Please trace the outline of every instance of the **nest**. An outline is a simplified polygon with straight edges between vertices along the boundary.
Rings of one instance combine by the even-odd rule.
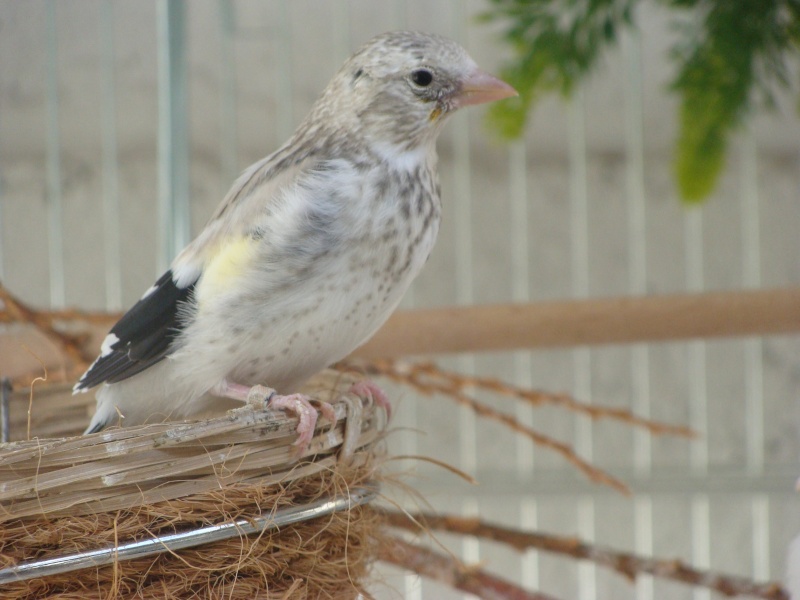
[[[2,583],[0,595],[6,599],[39,598],[354,598],[362,592],[378,518],[365,503],[310,520],[244,535],[250,524],[268,524],[282,514],[332,499],[350,499],[354,489],[369,490],[375,472],[374,444],[381,438],[381,423],[372,405],[344,392],[355,381],[351,376],[326,371],[305,391],[333,404],[339,421],[333,429],[323,418],[307,451],[299,458],[294,447],[296,420],[280,412],[246,406],[215,418],[196,422],[155,424],[107,431],[85,436],[66,437],[86,425],[91,395],[70,396],[68,390],[47,388],[33,395],[33,417],[28,418],[28,394],[15,394],[9,409],[12,441],[0,447],[0,574],[34,561],[100,549],[121,549],[132,543],[158,539],[158,544],[171,535],[210,526],[228,525],[233,537],[196,546],[74,571]]]

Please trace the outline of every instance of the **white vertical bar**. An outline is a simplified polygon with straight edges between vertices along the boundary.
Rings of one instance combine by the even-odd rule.
[[[474,300],[473,251],[470,138],[469,123],[467,116],[463,113],[455,115],[454,122],[451,126],[454,134],[454,174],[453,197],[458,199],[459,205],[458,210],[454,211],[456,259],[455,272],[456,299],[459,305],[471,305]],[[477,469],[477,440],[476,417],[473,411],[466,407],[459,407],[459,457],[460,467],[468,473],[475,473]],[[452,31],[454,39],[465,42],[466,34],[462,25],[465,20],[465,3],[456,3],[452,10]],[[480,559],[480,546],[477,538],[465,536],[462,541],[462,558],[469,564],[477,563]],[[458,358],[459,368],[463,373],[470,374],[475,372],[475,363],[473,355],[464,355]],[[473,498],[466,497],[462,502],[462,513],[466,516],[477,516],[479,512],[477,501]],[[466,593],[465,598],[473,599],[477,597]]]
[[[625,65],[625,113],[626,182],[628,222],[629,292],[634,295],[644,295],[647,291],[646,195],[644,176],[644,118],[641,52],[641,36],[639,30],[631,29],[624,37],[622,46]],[[649,350],[647,344],[637,344],[631,347],[631,376],[634,413],[650,418],[651,411]],[[648,495],[636,495],[634,502],[634,528],[635,546],[637,553],[648,556],[654,554],[653,511],[652,497]],[[652,471],[652,446],[650,434],[637,429],[634,433],[633,467],[638,475],[649,475]],[[636,597],[640,600],[654,600],[654,581],[652,576],[642,575],[636,578]]]
[[[403,578],[404,583],[403,588],[404,586],[403,596],[404,600],[423,600],[422,576],[412,573],[406,573]]]
[[[236,18],[236,12],[231,0],[218,0],[220,51],[219,61],[221,87],[220,98],[220,151],[222,171],[223,187],[230,185],[234,181],[239,171],[238,156],[238,122],[237,99],[237,80],[235,48]]]
[[[2,168],[2,163],[0,163],[0,282],[5,281],[5,264],[3,236],[4,227],[3,226],[3,196],[4,194]],[[0,118],[2,118],[2,111],[0,111]],[[0,145],[2,145],[2,141],[0,138]],[[2,151],[0,147],[0,154]]]
[[[587,164],[587,149],[585,136],[584,97],[583,90],[578,87],[568,105],[569,192],[571,225],[571,258],[572,262],[571,277],[573,295],[583,299],[589,295],[589,255],[588,240],[589,234],[588,217]]]
[[[641,45],[640,33],[632,29],[625,38],[623,48],[626,67],[625,92],[625,123],[626,179],[628,222],[629,290],[632,295],[644,295],[647,291],[646,197],[644,178],[644,150]],[[631,373],[634,411],[645,417],[650,417],[651,409],[649,370],[649,352],[646,344],[636,344],[631,348]],[[634,467],[639,474],[648,474],[652,467],[651,434],[637,429],[634,434]]]
[[[684,220],[686,235],[686,262],[685,266],[686,280],[688,291],[695,292],[700,292],[704,290],[703,245],[703,215],[701,207],[690,207],[685,209]]]
[[[519,303],[530,301],[529,219],[528,210],[526,146],[524,140],[518,140],[509,146],[510,237],[511,243],[512,301]],[[524,436],[516,436],[516,467],[520,475],[530,474],[534,466],[534,443]],[[532,352],[518,350],[514,355],[514,373],[516,384],[529,390],[533,385],[531,370]],[[522,423],[529,426],[533,425],[533,408],[525,403],[516,403],[516,417]]]
[[[710,552],[710,505],[708,496],[704,494],[693,495],[691,506],[692,523],[692,562],[694,567],[703,570],[709,570],[711,561]],[[693,588],[693,600],[711,600],[711,594],[709,589]]]
[[[337,56],[337,63],[343,62],[350,53],[351,44],[350,37],[350,25],[348,3],[338,3],[335,7],[332,23],[332,27],[335,47]]]
[[[637,495],[634,500],[635,540],[635,549],[638,554],[651,557],[654,553],[653,510],[652,496],[647,495]],[[639,574],[636,579],[636,596],[638,600],[652,600],[654,596],[654,581],[653,576],[645,574]]]
[[[4,179],[2,169],[3,165],[0,160],[0,282],[5,282],[5,266],[4,241],[3,210],[4,203],[3,198],[5,192],[3,185]],[[2,131],[2,124],[3,112],[0,106],[0,131]],[[0,157],[2,154],[3,139],[0,135]],[[2,423],[0,423],[0,439],[2,436]],[[2,402],[0,402],[0,412],[2,412]],[[0,394],[2,394],[2,387],[0,384]],[[7,442],[7,436],[2,440]]]
[[[527,166],[526,149],[524,140],[519,140],[509,144],[509,167],[510,215],[511,219],[510,228],[512,245],[511,252],[512,287],[511,292],[513,302],[525,302],[529,300],[529,273],[530,261],[529,257],[528,220]]]
[[[105,308],[110,311],[119,311],[122,307],[122,293],[119,189],[119,171],[116,112],[115,48],[114,6],[112,0],[106,0],[103,4],[101,26],[103,88],[102,133],[102,173],[105,273]]]
[[[691,341],[687,346],[690,424],[701,435],[691,444],[691,466],[696,474],[706,474],[708,465],[708,431],[706,365],[706,346],[704,341]],[[686,246],[686,279],[688,292],[702,292],[704,287],[703,252],[703,222],[701,208],[694,207],[687,210],[685,214]]]
[[[758,288],[761,284],[761,260],[758,173],[758,153],[755,138],[751,130],[747,130],[743,138],[740,188],[742,192],[741,201],[743,284],[745,288]],[[744,340],[745,360],[745,416],[747,451],[747,469],[752,476],[763,474],[765,439],[764,433],[763,342],[762,337]],[[770,501],[767,494],[757,494],[751,499],[753,575],[755,579],[764,581],[770,578],[770,532],[769,523]]]
[[[294,100],[293,93],[294,87],[292,79],[292,51],[291,40],[292,30],[287,1],[283,0],[279,3],[279,22],[275,37],[273,49],[273,55],[278,63],[278,77],[276,83],[276,97],[277,133],[281,144],[292,135],[295,127],[293,106]]]
[[[473,300],[473,258],[471,176],[470,153],[470,138],[469,123],[465,113],[461,112],[453,117],[454,122],[452,128],[454,140],[454,166],[453,197],[457,198],[459,205],[453,216],[456,223],[455,235],[456,253],[456,291],[457,301],[462,304],[471,304]],[[458,24],[459,20],[456,16],[455,21],[456,38],[460,28]],[[454,10],[454,14],[459,14],[461,10]]]
[[[572,293],[577,298],[584,298],[589,296],[589,245],[587,170],[587,148],[585,136],[584,101],[583,89],[578,88],[569,103],[568,128],[570,220]],[[586,347],[573,350],[573,389],[576,397],[589,401],[591,397],[591,352]],[[575,415],[575,449],[581,455],[591,462],[593,453],[592,420],[583,415]],[[594,499],[590,495],[579,500],[578,515],[581,536],[590,540],[594,538]],[[579,568],[579,597],[583,600],[594,600],[596,593],[596,569],[592,563],[580,563]]]
[[[473,536],[462,536],[462,559],[468,566],[480,563],[480,546],[478,538]],[[477,518],[480,514],[478,503],[474,498],[466,498],[462,503],[462,514],[468,518]],[[472,594],[464,594],[464,598],[478,600],[478,597]]]
[[[705,394],[707,389],[706,378],[706,350],[704,341],[691,341],[687,348],[689,388],[689,407],[691,427],[701,435],[691,443],[690,461],[692,470],[697,474],[707,474],[709,449],[707,440],[708,436],[707,401]]]
[[[689,342],[687,349],[689,389],[690,426],[700,433],[700,438],[692,442],[690,460],[692,471],[698,475],[706,475],[708,471],[709,450],[708,441],[707,387],[706,376],[706,347],[703,341]],[[703,250],[703,224],[701,208],[687,209],[685,219],[686,241],[686,277],[687,287],[690,292],[702,292],[704,287]],[[709,498],[704,493],[692,496],[691,507],[692,518],[691,523],[693,562],[697,567],[707,569],[710,565],[710,523]],[[694,600],[710,600],[710,591],[703,589],[694,589],[693,594]]]
[[[185,49],[185,0],[159,0],[157,8],[158,54],[158,99],[159,121],[158,150],[159,178],[159,211],[161,238],[161,249],[159,257],[159,272],[165,270],[176,254],[190,241],[191,227],[189,200],[189,161],[186,70]]]
[[[5,269],[4,267],[5,261],[3,249],[3,204],[2,199],[3,195],[2,182],[2,178],[0,175],[0,281],[5,281]]]
[[[590,543],[595,542],[595,502],[593,496],[584,496],[579,500],[578,509],[578,524],[579,536]],[[597,572],[596,563],[589,561],[581,561],[578,565],[579,598],[582,600],[596,600],[597,596]]]
[[[404,30],[408,29],[408,10],[409,4],[404,0],[394,0],[392,18],[395,30]],[[403,300],[403,307],[411,309],[416,305],[415,298],[416,284],[412,283],[407,290]],[[413,423],[416,431],[417,417],[415,402],[409,402],[406,407],[411,409],[413,413],[407,413],[409,417],[409,423]],[[414,446],[416,449],[416,444],[414,441]],[[412,436],[404,436],[408,438]]]
[[[740,172],[742,242],[743,283],[746,288],[758,288],[761,283],[760,227],[759,198],[757,175],[757,163],[758,159],[755,138],[749,130],[744,137],[742,148],[742,162]],[[752,474],[762,473],[764,462],[764,436],[763,351],[761,338],[745,339],[745,418],[747,441],[747,467]]]
[[[65,306],[65,279],[63,221],[63,206],[61,172],[58,76],[58,66],[57,62],[58,50],[56,0],[49,0],[46,5],[46,29],[45,33],[46,55],[46,111],[47,123],[46,146],[46,177],[48,225],[48,249],[51,308],[61,308]]]
[[[526,589],[537,590],[540,586],[540,571],[539,552],[535,550],[527,550],[522,558],[522,571],[520,584]],[[535,531],[538,527],[538,502],[532,497],[523,500],[521,504],[521,516],[520,525],[524,531]]]
[[[575,298],[586,298],[589,294],[589,261],[588,240],[589,236],[588,215],[587,167],[583,92],[579,88],[569,103],[568,133],[569,137],[569,174],[571,265],[572,293]],[[573,350],[574,393],[578,398],[589,401],[591,394],[591,351],[586,347]],[[592,420],[580,414],[576,419],[576,450],[588,460],[592,460]]]
[[[770,501],[768,494],[755,494],[752,500],[751,505],[753,540],[753,559],[752,570],[753,578],[758,581],[765,581],[771,579],[770,568],[770,529],[769,525]]]
[[[422,578],[412,573],[408,573],[404,576],[403,595],[404,600],[424,600]],[[407,30],[408,16],[408,3],[403,0],[397,0],[393,5],[393,20],[397,30]],[[402,408],[404,415],[403,422],[409,424],[413,432],[420,431],[418,406],[417,401],[409,401],[404,404]],[[409,455],[416,455],[418,451],[417,435],[403,435],[402,450]],[[404,298],[405,307],[411,308],[415,306],[415,292],[416,286],[412,283]]]
[[[456,259],[455,272],[456,299],[459,305],[471,305],[474,300],[472,213],[470,140],[469,121],[463,112],[454,116],[451,128],[454,138],[454,170],[453,197],[458,199],[458,210],[454,211]],[[459,407],[459,448],[460,468],[469,473],[474,473],[477,468],[477,445],[476,418],[474,412],[466,407]],[[453,37],[462,41],[465,35],[462,25],[465,19],[465,8],[463,2],[453,5]],[[474,373],[475,363],[473,355],[463,355],[458,358],[460,371],[467,374]]]
[[[408,28],[408,9],[409,3],[404,0],[396,0],[393,5],[394,9],[393,14],[393,19],[398,30],[404,30]]]
[[[742,137],[740,178],[742,234],[743,243],[742,245],[743,253],[742,257],[744,286],[757,288],[761,283],[760,223],[758,176],[757,170],[758,154],[755,137],[752,131],[748,129]]]
[[[395,0],[392,5],[392,19],[395,30],[404,30],[408,29],[408,15],[409,3],[404,0]],[[416,305],[415,298],[417,285],[413,282],[407,290],[403,300],[403,308],[412,308]],[[413,409],[413,420],[408,421],[413,424],[416,430],[417,416],[415,403],[409,402],[406,407]],[[407,413],[411,419],[411,413]]]
[[[510,234],[511,238],[512,301],[522,303],[530,300],[529,220],[528,211],[527,174],[527,162],[525,140],[521,139],[509,145]],[[521,478],[530,475],[533,471],[535,446],[532,441],[522,436],[516,436],[516,468]],[[527,589],[539,589],[539,554],[535,551],[527,551],[521,558],[521,585]],[[528,390],[533,387],[531,370],[532,353],[527,351],[516,351],[514,355],[514,373],[516,384]],[[520,504],[521,516],[520,524],[523,530],[533,531],[537,527],[538,515],[538,507],[535,499],[523,497]],[[534,419],[534,409],[525,403],[516,403],[516,417],[523,425],[532,426]]]

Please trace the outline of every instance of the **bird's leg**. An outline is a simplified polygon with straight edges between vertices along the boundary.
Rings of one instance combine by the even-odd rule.
[[[224,379],[211,389],[211,393],[216,396],[227,398],[258,406],[262,406],[269,403],[272,397],[276,395],[276,390],[261,385],[249,386],[230,382],[226,379]]]
[[[317,408],[333,426],[337,420],[335,412],[332,406],[325,402],[318,402],[303,394],[280,395],[273,389],[261,385],[249,386],[230,382],[224,379],[212,389],[211,394],[243,402],[260,407],[265,406],[282,409],[296,414],[299,419],[297,429],[298,439],[293,443],[303,451],[308,445],[313,436],[318,417]]]
[[[370,398],[374,404],[384,409],[386,413],[387,421],[391,419],[392,409],[391,404],[385,392],[376,384],[372,381],[367,379],[356,382],[352,385],[349,391],[362,398]]]

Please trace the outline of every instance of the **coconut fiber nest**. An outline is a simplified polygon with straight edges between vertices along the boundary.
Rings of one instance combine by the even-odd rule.
[[[293,445],[297,420],[282,413],[248,405],[208,420],[111,429],[87,436],[75,435],[85,425],[93,398],[87,394],[72,397],[65,388],[13,393],[8,421],[12,442],[0,445],[0,597],[6,599],[77,598],[227,598],[234,599],[355,598],[362,590],[379,519],[366,503],[376,492],[374,483],[375,445],[381,438],[382,421],[372,404],[345,392],[355,380],[351,375],[325,371],[305,391],[334,405],[339,422],[333,427],[321,417],[313,441],[301,457]],[[62,562],[94,552],[108,563],[60,572]],[[201,536],[203,544],[177,550],[168,544],[175,537],[186,540],[187,532]],[[211,542],[203,535],[225,528],[229,538]],[[127,549],[142,547],[156,553],[128,559]]]

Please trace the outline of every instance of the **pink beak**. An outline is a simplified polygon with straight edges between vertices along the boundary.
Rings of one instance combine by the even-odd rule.
[[[476,69],[463,81],[461,89],[455,96],[454,102],[458,107],[486,103],[518,95],[518,93],[513,87],[501,80],[478,69]]]

